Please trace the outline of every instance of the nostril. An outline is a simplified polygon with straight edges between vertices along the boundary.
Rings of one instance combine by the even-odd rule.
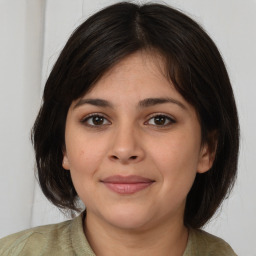
[[[124,161],[129,160],[127,161],[131,160],[135,160],[139,157],[138,156],[134,156],[126,157],[122,156],[112,155],[111,158],[113,160],[119,160],[123,161],[124,159]]]

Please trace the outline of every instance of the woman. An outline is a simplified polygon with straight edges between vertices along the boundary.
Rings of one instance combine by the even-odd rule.
[[[36,157],[39,182],[44,193],[51,202],[61,209],[82,212],[78,217],[63,223],[35,228],[12,235],[0,241],[0,255],[99,255],[236,255],[226,242],[200,229],[213,215],[232,187],[236,176],[239,139],[239,127],[235,102],[228,75],[221,57],[214,43],[198,24],[180,12],[164,5],[156,4],[137,5],[123,2],[108,7],[89,18],[71,36],[59,57],[46,83],[42,106],[35,123],[32,134]],[[79,199],[87,206],[85,211],[79,210]]]

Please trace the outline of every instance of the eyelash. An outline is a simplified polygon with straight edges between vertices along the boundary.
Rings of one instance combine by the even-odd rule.
[[[89,124],[88,121],[93,118],[98,117],[105,120],[109,120],[103,115],[99,113],[94,113],[92,114],[91,114],[82,119],[81,122],[82,123],[89,127],[96,128],[97,128],[107,125],[112,124],[110,123],[112,122],[108,121],[109,123],[110,124],[105,124],[97,125]]]
[[[89,127],[94,128],[99,128],[103,126],[105,126],[111,124],[111,123],[105,116],[100,113],[95,113],[91,114],[82,119],[81,122],[82,123]],[[146,124],[158,127],[159,128],[164,128],[169,126],[177,122],[171,117],[169,115],[157,113],[158,114],[151,115],[151,117],[143,124]],[[163,125],[151,124],[149,123],[151,119],[154,119],[158,117],[163,118],[164,118],[164,123]],[[103,124],[96,125],[94,124],[89,124],[88,121],[93,118],[95,118],[98,117],[103,121]],[[104,123],[107,119],[108,124]],[[168,122],[166,125],[166,121]]]
[[[158,127],[159,128],[164,128],[169,126],[177,122],[176,121],[173,117],[172,117],[168,115],[159,113],[158,113],[151,115],[151,117],[143,124],[147,124]],[[154,119],[158,117],[163,118],[165,119],[165,123],[162,125],[153,124],[149,124],[149,121],[152,119]],[[166,121],[168,122],[166,125]]]

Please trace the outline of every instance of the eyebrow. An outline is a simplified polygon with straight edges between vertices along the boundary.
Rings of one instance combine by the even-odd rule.
[[[184,109],[186,109],[185,105],[181,103],[182,102],[176,100],[172,98],[166,97],[162,98],[147,98],[139,102],[139,106],[144,108],[147,107],[148,107],[160,104],[170,103],[175,104]]]
[[[88,104],[101,107],[108,107],[113,108],[113,105],[108,101],[101,99],[81,99],[75,104],[74,109],[82,105],[87,104]]]
[[[147,98],[140,101],[138,105],[141,108],[145,108],[161,104],[170,103],[175,104],[182,108],[182,109],[186,109],[185,105],[181,103],[181,102],[169,97],[166,97],[162,98]],[[101,99],[95,98],[97,99],[81,99],[75,104],[74,109],[82,105],[87,104],[88,104],[101,107],[105,107],[114,108],[112,104],[109,101]]]

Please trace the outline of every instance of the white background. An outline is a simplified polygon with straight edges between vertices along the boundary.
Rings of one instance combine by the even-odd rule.
[[[0,206],[0,237],[34,226],[62,221],[65,217],[43,197],[34,178],[34,159],[32,147],[30,141],[30,131],[41,101],[42,88],[54,62],[71,32],[89,15],[109,4],[118,1],[102,0],[0,0]],[[256,146],[256,102],[255,98],[256,92],[255,82],[256,68],[256,0],[166,0],[165,2],[183,11],[201,24],[215,41],[223,56],[232,82],[239,112],[241,127],[241,143],[238,180],[231,196],[224,204],[221,210],[205,229],[228,241],[239,256],[256,256],[255,242],[256,214],[256,188],[255,184],[256,176],[255,164]]]

